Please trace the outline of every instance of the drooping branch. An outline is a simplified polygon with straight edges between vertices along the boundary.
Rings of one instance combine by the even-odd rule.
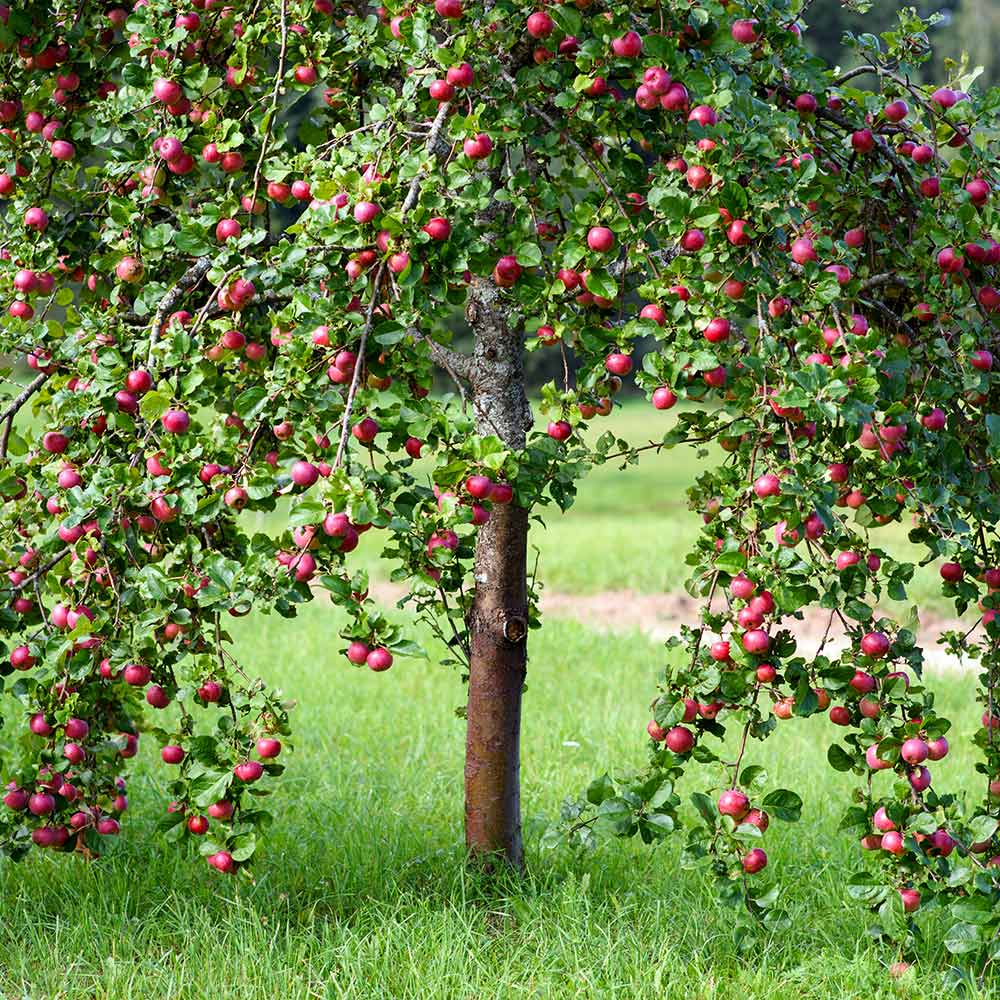
[[[427,344],[432,360],[456,381],[468,381],[472,375],[473,360],[470,356],[443,345],[426,335],[416,327],[410,327],[407,332],[416,340]]]
[[[551,128],[560,134],[574,149],[608,196],[614,203],[623,217],[627,217],[626,211],[616,192],[606,177],[600,169],[591,159],[583,147],[554,117],[550,115],[542,108],[534,104],[525,102],[524,107],[528,112],[540,118]],[[516,86],[516,82],[511,75],[503,71],[502,76],[511,86]]]
[[[907,281],[898,274],[890,273],[881,273],[873,276],[861,282],[859,290],[864,292],[874,288],[888,285],[903,288],[908,287]]]
[[[50,570],[71,553],[72,549],[67,546],[40,566],[31,574],[18,584],[13,585],[14,590],[19,591],[31,585],[42,577]]]
[[[52,373],[53,369],[49,367],[37,375],[8,406],[0,416],[0,421],[12,418],[22,407],[42,386]]]
[[[844,73],[833,81],[834,86],[839,86],[861,75],[874,74],[878,75],[879,71],[877,67],[869,65],[862,65]]]

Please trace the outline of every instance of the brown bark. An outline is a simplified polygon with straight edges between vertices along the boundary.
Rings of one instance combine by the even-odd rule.
[[[527,664],[526,642],[528,613],[526,580],[528,511],[513,504],[494,506],[489,522],[478,530],[475,564],[476,591],[468,622],[471,648],[468,700],[465,781],[466,841],[470,856],[489,867],[499,860],[516,869],[523,867],[519,788],[521,703]],[[478,434],[497,436],[513,449],[523,449],[531,417],[525,394],[522,362],[523,332],[509,328],[498,289],[486,280],[474,279],[466,316],[477,338],[470,380]]]

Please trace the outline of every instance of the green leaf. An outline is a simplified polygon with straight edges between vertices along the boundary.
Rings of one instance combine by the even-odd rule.
[[[146,393],[142,398],[139,408],[140,414],[144,420],[151,422],[159,419],[171,406],[170,396],[154,391]]]
[[[267,398],[266,390],[260,386],[255,386],[245,390],[235,400],[234,408],[237,415],[245,421],[252,419],[262,410]]]
[[[615,795],[615,787],[613,782],[608,774],[604,774],[590,783],[587,789],[587,800],[593,804],[598,806]]]
[[[617,298],[618,288],[616,281],[605,271],[600,269],[595,269],[588,274],[586,284],[587,289],[590,293],[603,298],[610,299]]]
[[[317,499],[304,495],[296,498],[289,512],[288,525],[294,527],[317,524],[326,516],[327,509],[322,502]]]
[[[195,798],[195,802],[200,808],[204,808],[219,800],[223,799],[234,779],[234,775],[230,770],[220,775],[199,793]]]
[[[543,256],[541,251],[537,244],[526,242],[519,245],[515,251],[515,255],[519,264],[523,266],[539,266],[542,262]]]
[[[978,950],[981,944],[981,932],[979,927],[965,922],[960,922],[953,925],[947,932],[944,939],[944,946],[953,954],[961,954]]]
[[[673,831],[676,826],[672,817],[665,813],[652,813],[645,816],[644,820],[647,824],[656,828],[661,835],[669,833]]]
[[[256,838],[254,832],[250,832],[234,838],[231,853],[234,860],[240,862],[248,860],[256,850]]]
[[[715,559],[715,564],[716,568],[723,572],[735,575],[746,568],[747,563],[746,556],[737,550],[721,552]]]
[[[990,840],[1000,825],[1000,821],[995,817],[983,814],[975,817],[969,824],[969,841],[972,843],[980,843]]]
[[[716,810],[715,805],[710,798],[706,794],[699,792],[694,792],[691,796],[692,802],[710,828],[713,829],[717,826],[718,820],[718,814]]]
[[[989,898],[984,896],[971,896],[959,899],[951,905],[950,910],[956,920],[964,923],[976,925],[985,925],[993,919],[993,906]]]
[[[831,767],[838,771],[845,772],[852,770],[855,764],[854,759],[844,750],[838,744],[834,744],[829,747],[827,755],[828,761]]]
[[[771,815],[779,819],[791,822],[798,821],[801,815],[802,801],[799,795],[792,791],[785,789],[777,789],[766,796],[762,803],[765,810]]]
[[[1000,414],[987,414],[985,418],[985,423],[988,435],[988,452],[1000,452]]]

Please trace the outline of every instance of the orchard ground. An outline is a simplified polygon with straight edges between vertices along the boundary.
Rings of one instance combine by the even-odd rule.
[[[738,952],[731,911],[718,901],[711,878],[678,866],[682,835],[653,850],[615,840],[585,858],[538,850],[541,823],[603,770],[639,766],[645,758],[644,725],[665,650],[624,613],[617,632],[600,631],[574,619],[573,594],[590,610],[614,607],[613,593],[674,594],[685,575],[684,556],[698,516],[687,510],[683,490],[703,463],[695,455],[674,451],[648,457],[626,474],[603,469],[583,484],[577,508],[533,534],[553,611],[542,630],[533,634],[524,730],[523,791],[530,875],[491,893],[461,865],[463,724],[453,711],[465,702],[459,674],[432,661],[401,659],[387,675],[350,667],[341,655],[337,616],[320,597],[293,622],[257,616],[235,623],[243,662],[296,699],[296,748],[273,802],[279,818],[256,867],[255,885],[224,878],[159,841],[153,827],[166,806],[165,771],[150,740],[129,788],[131,808],[121,838],[98,863],[37,853],[22,865],[0,864],[0,998],[171,1000],[343,997],[434,998],[594,997],[921,998],[942,993],[944,924],[932,910],[920,914],[928,939],[919,964],[897,983],[887,976],[889,956],[866,938],[867,911],[842,893],[847,876],[858,866],[857,838],[836,828],[855,779],[830,770],[825,749],[839,731],[823,718],[789,721],[751,757],[769,768],[771,784],[810,789],[800,824],[773,823],[768,835],[769,875],[780,873],[792,928]],[[942,786],[979,796],[968,741],[977,725],[973,676],[955,671],[930,675],[944,713],[957,721],[950,756],[934,769]],[[656,436],[673,417],[630,405],[613,425]],[[920,571],[913,600],[935,610],[936,569]],[[885,547],[905,545],[905,531],[892,528]]]

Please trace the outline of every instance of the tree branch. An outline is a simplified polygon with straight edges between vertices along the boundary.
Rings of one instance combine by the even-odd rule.
[[[278,66],[269,110],[266,115],[267,121],[262,143],[253,178],[250,209],[248,213],[252,221],[260,180],[262,166],[267,153],[272,135],[274,119],[277,112],[278,97],[285,72],[288,44],[288,29],[287,20],[288,0],[282,0],[280,15],[280,48]]]
[[[13,586],[14,591],[19,591],[30,585],[43,576],[63,559],[71,553],[72,549],[68,547],[62,550],[43,564],[24,580],[20,583]]]
[[[407,332],[416,340],[427,344],[433,361],[447,372],[455,381],[471,379],[473,360],[471,356],[438,343],[415,327],[411,327]]]
[[[870,65],[864,65],[855,68],[847,72],[836,78],[833,82],[833,86],[839,86],[856,77],[868,74],[879,74],[878,68]]]
[[[907,287],[907,282],[897,274],[891,273],[882,273],[871,277],[862,281],[859,290],[863,292],[873,288],[888,285],[903,288]]]
[[[11,419],[16,414],[32,395],[36,393],[50,376],[54,370],[50,367],[39,373],[22,391],[0,415],[0,421]]]
[[[155,346],[161,336],[163,327],[167,317],[188,291],[197,285],[211,269],[212,261],[207,258],[201,258],[183,274],[162,299],[154,315],[151,330],[149,347],[147,357],[147,368],[152,366]]]
[[[526,102],[524,106],[526,110],[540,118],[566,140],[575,150],[598,182],[615,204],[623,217],[628,218],[627,213],[617,194],[600,169],[594,164],[581,144],[570,135],[566,129],[543,109],[533,104]],[[516,81],[507,72],[501,72],[502,77],[512,86],[516,86]]]

